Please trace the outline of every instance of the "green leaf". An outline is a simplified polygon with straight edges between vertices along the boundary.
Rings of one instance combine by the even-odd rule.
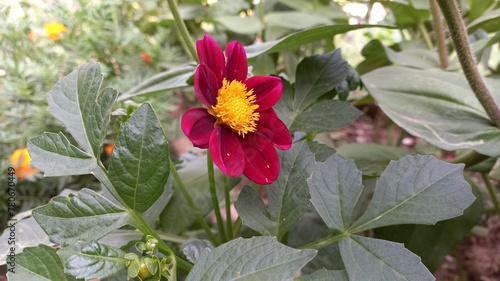
[[[296,116],[289,125],[290,132],[301,131],[315,133],[330,131],[350,125],[354,119],[362,115],[361,111],[354,107],[348,102],[337,100],[325,100],[313,105],[308,109]]]
[[[343,231],[349,227],[353,211],[357,201],[363,189],[361,172],[357,170],[353,160],[347,161],[337,154],[334,154],[324,162],[318,162],[314,167],[311,178],[307,180],[308,184],[312,203],[329,228],[331,229]]]
[[[312,250],[297,250],[278,243],[274,237],[255,237],[250,239],[246,239],[238,238],[222,245],[212,251],[205,250],[186,278],[186,281],[194,281],[201,280],[205,281],[248,280],[271,281],[292,279],[299,269],[315,256],[316,251]]]
[[[294,278],[293,281],[333,281],[331,280],[340,281],[348,281],[350,280],[345,270],[327,270],[324,268],[322,269],[317,271],[311,274],[306,276],[298,277]]]
[[[64,273],[63,265],[57,254],[58,249],[41,244],[36,247],[28,247],[24,249],[24,251],[16,256],[14,272],[8,271],[7,276],[8,280],[15,281],[49,281],[53,280],[64,281],[72,281],[77,279]]]
[[[209,240],[200,240],[195,238],[191,238],[183,243],[182,246],[182,251],[188,260],[193,263],[196,263],[199,258],[205,249],[209,249],[207,250],[212,251],[215,249]]]
[[[189,161],[184,161],[181,168],[178,169],[178,173],[197,207],[203,216],[208,215],[213,209],[210,192],[209,185],[207,167],[207,160],[206,156],[202,156]],[[174,181],[173,186],[174,194],[160,216],[161,228],[164,231],[173,234],[179,234],[185,231],[192,225],[197,222],[196,218],[184,197],[180,191],[176,183]],[[223,179],[224,175],[216,166],[215,169],[216,189],[218,198],[224,198],[224,183]],[[241,179],[237,177],[231,177],[229,183],[230,188],[234,187]]]
[[[405,0],[399,0],[395,1],[381,1],[380,3],[386,7],[390,8],[393,13],[396,20],[398,26],[407,26],[416,24],[419,22],[424,21],[428,19],[430,15],[428,4],[427,3],[427,7],[416,7]]]
[[[402,148],[371,143],[350,143],[342,146],[337,149],[337,153],[346,159],[352,159],[358,168],[364,175],[375,176],[379,176],[387,166],[391,160],[398,160],[407,155],[409,151]]]
[[[110,232],[117,229],[130,222],[130,215],[124,210],[118,207],[101,195],[89,189],[85,189],[75,195],[71,194],[68,196],[57,196],[51,199],[50,203],[44,206],[37,208],[32,212],[35,219],[48,235],[53,242],[63,246],[73,244],[79,241],[94,241],[100,239]]]
[[[78,68],[65,77],[59,80],[55,85],[53,89],[48,95],[48,99],[49,111],[65,125],[68,131],[87,153],[98,159],[102,151],[101,147],[104,141],[112,107],[117,97],[117,91],[109,88],[100,91],[100,87],[103,79],[100,70],[100,65],[92,60],[86,64],[78,66]]]
[[[294,143],[290,149],[285,151],[279,150],[278,154],[280,158],[280,174],[275,182],[274,182],[266,188],[268,198],[269,210],[269,214],[276,224],[276,229],[274,233],[278,239],[281,239],[286,232],[299,220],[301,216],[307,212],[310,204],[309,200],[310,198],[309,191],[307,187],[306,180],[310,177],[315,161],[314,155],[310,151],[304,141],[298,143]]]
[[[64,270],[68,273],[78,278],[92,279],[108,277],[126,269],[129,261],[123,257],[127,254],[119,249],[96,242],[84,243],[80,242],[74,245],[60,249],[57,253],[63,262]]]
[[[167,181],[170,170],[169,161],[169,150],[167,141],[163,131],[154,111],[150,104],[146,103],[140,107],[126,123],[121,126],[111,157],[109,168],[109,178],[124,201],[133,210],[144,212],[161,196],[164,187]]]
[[[481,28],[490,33],[493,32],[500,30],[500,9],[496,9],[484,14],[476,19],[474,21],[467,25],[468,32],[471,33],[479,28]]]
[[[388,240],[395,242],[404,243],[406,248],[421,257],[422,261],[431,272],[435,272],[444,261],[446,257],[476,224],[482,215],[483,207],[482,201],[480,198],[480,192],[472,180],[467,180],[471,186],[474,194],[478,199],[465,210],[463,215],[452,219],[438,222],[434,225],[396,225],[376,229],[375,234],[377,238]]]
[[[326,17],[316,14],[304,12],[287,11],[285,12],[275,12],[269,13],[264,16],[264,21],[266,25],[273,26],[277,26],[297,30],[310,28],[319,25],[325,25],[332,24],[332,21]]]
[[[419,70],[395,66],[391,66],[376,70],[362,76],[363,83],[382,109],[392,120],[411,134],[421,138],[440,148],[448,150],[467,149],[472,149],[482,154],[493,156],[500,156],[500,131],[489,120],[484,110],[472,92],[463,74],[446,72],[439,70]],[[485,78],[485,80],[495,100],[500,103],[499,91],[494,89],[500,89],[498,80]]]
[[[72,145],[63,133],[45,133],[28,141],[28,150],[32,159],[30,163],[32,166],[44,172],[44,176],[57,176],[74,175],[89,174],[99,168],[97,162],[96,158],[89,154]]]
[[[330,147],[323,144],[321,144],[315,141],[307,141],[306,143],[310,151],[314,154],[316,161],[322,162],[326,161],[329,157],[335,153],[336,153],[336,150]]]
[[[295,92],[293,102],[293,108],[300,110],[304,110],[319,98],[323,94],[331,90],[342,81],[345,80],[348,73],[349,67],[346,61],[342,58],[340,48],[331,52],[319,55],[319,54],[304,58],[297,67],[297,72]]]
[[[459,216],[476,199],[471,191],[470,186],[463,178],[463,164],[450,164],[439,160],[432,156],[407,156],[395,162],[391,162],[378,181],[374,195],[364,214],[351,226],[350,232],[355,233],[373,228],[396,224],[412,223],[425,224],[434,224],[438,221]]]
[[[495,0],[469,0],[470,4],[470,10],[468,14],[468,21],[471,22],[480,17],[491,5],[495,3]]]
[[[216,20],[225,27],[230,30],[237,33],[246,34],[253,34],[261,32],[264,26],[259,20],[254,17],[227,16],[223,16],[221,17],[217,17]]]
[[[345,33],[349,31],[365,28],[372,28],[376,27],[385,28],[395,28],[391,26],[377,25],[360,25],[334,24],[336,25],[331,25],[319,27],[297,32],[279,39],[258,44],[247,46],[245,48],[247,54],[247,58],[252,58],[264,53],[270,53],[292,48],[314,42],[323,39],[332,37],[337,34]]]
[[[395,281],[400,280],[409,281],[436,280],[433,276],[422,263],[419,257],[404,248],[403,244],[396,243],[377,239],[358,236],[351,236],[340,240],[340,249],[345,267],[350,280],[363,281],[379,281],[388,280]]]
[[[161,72],[145,80],[138,85],[133,88],[122,94],[118,97],[118,101],[123,101],[135,96],[146,94],[153,94],[169,90],[190,86],[187,81],[194,73],[196,66],[191,64],[186,64],[167,71]]]
[[[257,231],[261,234],[267,236],[272,236],[275,234],[276,226],[276,222],[272,220],[268,212],[265,204],[257,191],[252,188],[248,186],[244,186],[234,204],[238,214],[242,220],[244,224],[252,229]]]

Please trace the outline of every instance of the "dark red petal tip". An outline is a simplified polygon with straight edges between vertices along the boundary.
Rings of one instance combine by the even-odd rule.
[[[253,89],[256,99],[255,103],[259,105],[258,111],[263,111],[273,107],[278,101],[281,98],[283,87],[281,79],[279,77],[267,76],[254,76],[245,81],[247,91]]]
[[[253,182],[263,185],[270,184],[276,180],[279,174],[280,167],[279,158],[275,148],[274,148],[272,143],[265,137],[258,133],[246,134],[245,138],[239,138],[245,155],[245,162],[244,175]]]
[[[215,128],[210,138],[209,148],[213,160],[219,169],[229,176],[235,177],[240,176],[243,172],[245,164],[245,159],[241,145],[238,138],[235,133],[221,125]]]
[[[201,148],[208,148],[209,144],[210,137],[214,129],[214,124],[216,120],[213,116],[208,113],[206,109],[202,108],[195,108],[187,111],[183,114],[181,121],[181,127],[183,131],[194,146]]]
[[[248,73],[247,59],[245,51],[243,46],[239,42],[233,41],[228,43],[225,52],[227,62],[226,64],[226,68],[224,72],[224,77],[229,81],[237,80],[238,81],[243,82],[246,80]]]
[[[224,72],[225,65],[225,61],[224,54],[221,47],[217,43],[212,37],[205,33],[203,40],[198,40],[196,46],[197,44],[197,51],[200,62],[206,64],[210,70],[214,73],[216,77],[218,82],[222,85],[222,80]]]
[[[279,119],[277,115],[273,109],[269,109],[260,113],[259,120],[257,124],[257,131],[263,135],[273,143],[277,148],[282,150],[286,150],[290,148],[292,143],[292,139],[288,129],[286,125]]]

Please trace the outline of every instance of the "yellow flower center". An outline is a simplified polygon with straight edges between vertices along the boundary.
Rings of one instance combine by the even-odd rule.
[[[248,91],[246,85],[236,80],[229,82],[224,78],[222,88],[219,89],[216,105],[208,109],[209,113],[217,118],[215,126],[222,124],[230,127],[234,131],[243,136],[249,132],[253,132],[256,131],[256,126],[259,119],[259,113],[254,111],[259,107],[255,102],[256,97],[252,90]]]

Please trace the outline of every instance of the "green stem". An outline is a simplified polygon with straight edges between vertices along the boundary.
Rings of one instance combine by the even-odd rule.
[[[455,250],[453,254],[458,271],[460,276],[460,281],[466,281],[468,280],[464,270],[461,263],[457,252]]]
[[[228,240],[232,240],[232,235],[233,231],[232,228],[231,209],[230,191],[229,184],[229,178],[228,176],[224,174],[224,180],[225,198],[226,214],[227,236]]]
[[[174,164],[170,158],[170,167],[171,172],[174,177],[174,179],[189,205],[192,211],[196,217],[199,223],[205,231],[214,246],[218,246],[221,244],[220,243],[216,237],[212,232],[210,228],[198,209],[195,205],[191,197],[187,191],[176,169]]]
[[[464,153],[457,157],[447,162],[454,163],[464,163],[466,167],[469,167],[477,164],[489,158],[490,157],[476,152],[476,151],[471,150],[471,151]]]
[[[401,128],[401,130],[397,141],[396,146],[399,147],[401,146],[404,138],[406,137],[407,133],[404,129]]]
[[[440,65],[442,69],[446,69],[449,65],[448,52],[445,41],[445,36],[443,27],[443,23],[441,17],[441,13],[438,5],[436,0],[429,0],[430,5],[430,9],[432,16],[433,27],[434,29],[439,57],[440,61]]]
[[[261,39],[264,43],[265,39],[265,22],[264,17],[265,13],[264,4],[263,5],[264,0],[261,0],[259,3],[259,16],[260,20],[263,25],[263,28],[261,32]]]
[[[500,216],[500,205],[496,191],[495,187],[492,184],[489,176],[488,173],[481,173],[483,179],[486,185],[489,192],[491,198],[493,202],[496,211]]]
[[[178,27],[182,37],[187,45],[192,57],[199,63],[199,61],[194,43],[189,33],[185,24],[180,15],[176,2],[173,0],[167,0],[170,9],[174,17],[174,20],[177,27]]]
[[[176,257],[176,262],[177,268],[183,271],[184,272],[189,273],[193,266],[191,263],[183,259]]]
[[[234,240],[235,239],[238,237],[242,224],[242,220],[241,217],[238,217],[234,224],[233,228],[233,232],[232,236]]]
[[[427,30],[424,24],[425,23],[421,21],[417,23],[417,26],[421,34],[422,35],[428,49],[431,50],[433,49],[433,45],[431,39]]]
[[[500,110],[492,97],[479,72],[476,65],[476,60],[472,52],[465,25],[458,7],[456,1],[452,0],[437,0],[443,14],[448,24],[450,35],[452,39],[454,47],[463,70],[470,86],[477,98],[496,127],[500,128]]]
[[[337,232],[328,236],[311,243],[310,243],[299,248],[300,249],[315,249],[317,250],[322,248],[339,241],[343,238],[352,235],[348,232]]]
[[[210,192],[213,206],[216,217],[218,227],[221,239],[223,243],[228,241],[226,235],[226,234],[223,223],[219,205],[216,190],[215,178],[214,173],[214,164],[209,150],[207,150],[207,162]]]

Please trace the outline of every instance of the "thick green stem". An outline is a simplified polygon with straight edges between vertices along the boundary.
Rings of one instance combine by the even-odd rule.
[[[220,243],[216,237],[212,232],[210,228],[198,209],[195,205],[191,197],[187,191],[176,169],[174,164],[170,158],[170,167],[171,172],[174,177],[174,179],[189,205],[192,211],[196,217],[199,223],[205,231],[206,233],[209,237],[213,245],[216,246],[220,245]]]
[[[496,127],[500,128],[500,110],[491,95],[487,87],[476,66],[476,60],[472,52],[467,33],[460,11],[455,0],[437,0],[449,28],[450,35],[452,39],[457,55],[469,84],[477,98]]]
[[[466,167],[469,167],[477,164],[489,158],[490,157],[476,152],[476,151],[471,150],[471,151],[464,153],[457,157],[447,162],[454,163],[464,163]]]
[[[265,13],[265,9],[264,4],[263,5],[264,0],[261,0],[259,3],[259,16],[260,20],[263,25],[263,27],[261,33],[261,39],[264,43],[265,39],[265,21],[264,17]]]
[[[433,49],[433,45],[431,39],[427,30],[424,24],[425,23],[421,21],[417,23],[417,26],[421,34],[422,35],[428,49],[431,50]]]
[[[216,217],[218,228],[220,233],[221,239],[223,243],[228,241],[226,235],[226,234],[223,223],[219,205],[216,190],[215,178],[214,173],[214,164],[209,150],[207,150],[207,162],[210,192],[213,206]]]
[[[430,5],[430,9],[432,16],[433,26],[436,39],[437,47],[438,52],[440,61],[440,65],[442,69],[446,69],[449,66],[448,53],[445,41],[445,36],[441,17],[441,13],[438,5],[436,0],[429,0]]]
[[[182,37],[188,48],[190,52],[192,57],[199,63],[199,61],[194,43],[190,35],[184,22],[181,17],[176,3],[175,0],[167,0],[170,9],[173,15],[176,26],[178,27]]]
[[[339,241],[343,238],[352,235],[348,232],[337,232],[328,236],[311,243],[310,243],[299,248],[300,249],[315,249],[317,250],[332,244]]]
[[[489,192],[491,198],[493,202],[496,211],[500,216],[500,206],[496,190],[494,186],[492,184],[489,177],[488,173],[481,173],[483,179],[486,185]]]
[[[224,174],[224,179],[225,199],[226,212],[227,236],[228,240],[232,240],[232,235],[233,231],[232,229],[231,210],[230,190],[229,185],[229,178],[228,176]]]
[[[233,236],[232,234],[233,239],[236,239],[238,236],[242,225],[242,221],[241,217],[238,217],[235,222],[233,228]]]

